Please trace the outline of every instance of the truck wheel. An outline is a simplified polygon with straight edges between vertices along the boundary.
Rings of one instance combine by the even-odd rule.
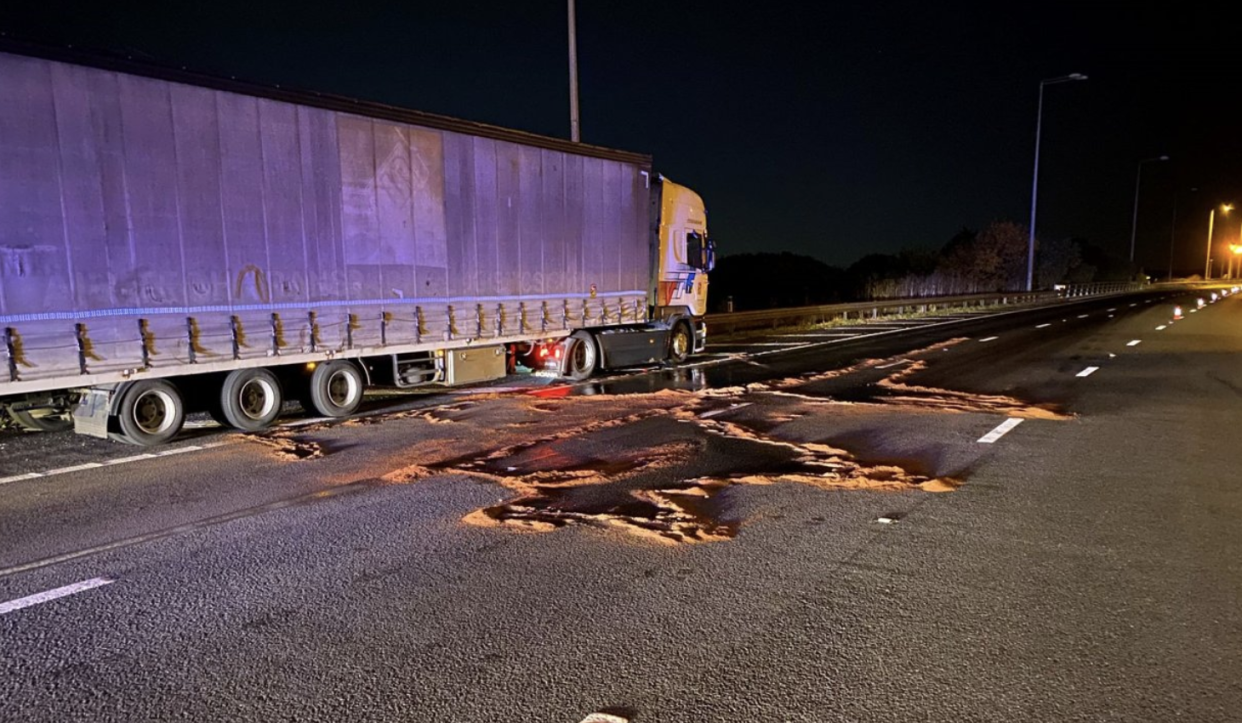
[[[307,381],[306,394],[302,401],[308,412],[313,411],[325,417],[343,417],[354,413],[361,403],[366,382],[359,369],[352,363],[342,360],[332,360],[317,365]]]
[[[143,380],[131,383],[123,394],[118,410],[118,421],[124,441],[141,446],[152,446],[169,440],[180,431],[184,423],[185,409],[181,394],[171,383],[163,380]]]
[[[684,321],[678,321],[674,326],[670,334],[669,340],[668,359],[675,364],[684,363],[688,358],[693,348],[694,340],[690,326]]]
[[[265,368],[235,370],[226,376],[221,386],[219,401],[219,412],[226,424],[240,430],[250,432],[258,431],[269,427],[280,414],[283,403],[281,388],[276,376]]]
[[[582,381],[590,377],[595,371],[598,365],[598,352],[595,340],[589,332],[579,330],[571,334],[566,345],[566,354],[563,364],[563,376],[573,381]]]
[[[8,413],[17,425],[28,431],[49,432],[56,432],[69,430],[73,428],[73,420],[71,414],[57,409],[40,409],[18,410],[9,407]]]

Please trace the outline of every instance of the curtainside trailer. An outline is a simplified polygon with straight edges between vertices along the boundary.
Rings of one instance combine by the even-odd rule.
[[[24,426],[49,430],[71,424],[80,432],[151,446],[176,436],[188,412],[205,411],[231,427],[254,432],[274,423],[288,397],[318,416],[339,417],[355,412],[368,385],[456,385],[496,379],[521,366],[580,380],[600,369],[682,361],[705,345],[706,280],[714,259],[703,202],[695,192],[652,173],[650,157],[346,98],[261,87],[106,58],[8,44],[0,49],[0,404]]]

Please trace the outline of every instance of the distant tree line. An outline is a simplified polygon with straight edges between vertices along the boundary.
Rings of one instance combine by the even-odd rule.
[[[895,254],[868,254],[846,269],[831,266],[811,257],[787,252],[727,255],[720,259],[711,277],[712,309],[723,312],[731,301],[735,311],[880,299],[941,296],[1025,289],[1029,235],[1023,225],[999,220],[978,231],[964,228],[937,251],[907,249]],[[1037,241],[1036,288],[1051,288],[1054,284],[1125,280],[1134,274],[1127,260],[1114,258],[1082,238],[1065,238],[1057,241]]]

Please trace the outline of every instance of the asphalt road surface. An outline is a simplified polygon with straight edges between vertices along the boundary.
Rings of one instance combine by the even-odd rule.
[[[0,721],[270,720],[431,721],[613,721],[1195,720],[1233,721],[1242,709],[1242,379],[1242,295],[1196,308],[1191,295],[1148,294],[907,328],[877,323],[862,337],[806,330],[719,346],[696,368],[624,376],[571,388],[558,385],[382,400],[367,417],[332,424],[311,420],[261,436],[202,429],[157,454],[63,435],[0,437]]]

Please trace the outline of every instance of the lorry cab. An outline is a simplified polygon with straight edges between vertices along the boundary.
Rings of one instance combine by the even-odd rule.
[[[657,266],[653,275],[656,281],[655,298],[656,318],[665,318],[681,312],[696,319],[707,313],[708,274],[714,266],[715,257],[714,246],[708,235],[706,212],[702,198],[691,189],[658,176],[652,193],[652,206],[656,216],[654,224],[656,253],[651,254]]]

